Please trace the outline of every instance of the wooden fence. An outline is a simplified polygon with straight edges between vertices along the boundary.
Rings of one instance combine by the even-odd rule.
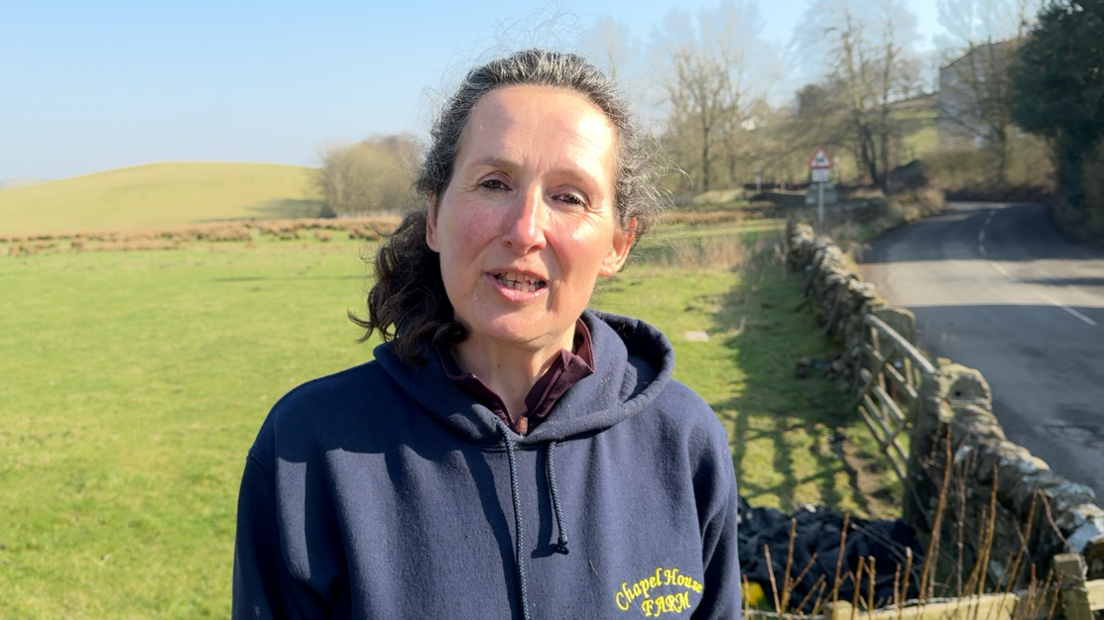
[[[856,355],[856,374],[861,386],[852,406],[857,408],[900,479],[905,480],[908,458],[908,454],[899,437],[914,419],[916,408],[920,406],[919,386],[923,375],[935,373],[935,367],[916,347],[886,323],[873,314],[867,314],[863,317],[865,332],[860,354]]]
[[[1104,579],[1085,581],[1085,562],[1080,554],[1071,553],[1056,556],[1053,564],[1057,578],[1057,587],[1041,592],[1026,591],[967,596],[933,602],[910,602],[901,606],[865,611],[856,608],[857,600],[853,602],[841,601],[828,604],[824,615],[804,616],[790,613],[782,614],[749,610],[749,619],[759,617],[786,620],[1047,620],[1061,616],[1068,620],[1094,620],[1094,612],[1104,609]]]

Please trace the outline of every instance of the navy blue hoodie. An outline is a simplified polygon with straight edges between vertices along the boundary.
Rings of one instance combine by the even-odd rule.
[[[589,618],[739,618],[740,598],[737,546],[737,492],[727,435],[707,403],[671,376],[675,355],[664,336],[642,321],[587,311],[583,316],[592,334],[596,371],[567,390],[544,421],[525,437],[516,434],[445,375],[434,355],[423,368],[402,363],[385,344],[375,348],[375,361],[297,387],[274,406],[249,453],[240,492],[233,585],[235,618]]]

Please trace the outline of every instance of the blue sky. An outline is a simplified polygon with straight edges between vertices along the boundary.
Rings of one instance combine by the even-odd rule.
[[[644,43],[674,7],[692,12],[717,5],[717,0],[562,0],[558,2],[475,0],[468,2],[247,2],[192,0],[188,2],[134,1],[61,2],[24,0],[0,4],[0,179],[63,177],[154,161],[181,160],[258,161],[314,165],[321,145],[402,131],[425,134],[436,96],[474,62],[525,44],[571,44],[599,18],[611,17]],[[765,39],[786,45],[809,0],[758,1]],[[919,49],[931,48],[931,37],[940,30],[932,0],[906,0],[918,19]]]

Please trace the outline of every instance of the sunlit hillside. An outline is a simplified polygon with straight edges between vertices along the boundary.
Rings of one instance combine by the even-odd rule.
[[[166,162],[116,169],[23,187],[0,189],[0,234],[24,234],[126,229],[186,224],[219,219],[292,217],[317,215],[318,205],[309,193],[311,168],[276,164],[209,162]]]

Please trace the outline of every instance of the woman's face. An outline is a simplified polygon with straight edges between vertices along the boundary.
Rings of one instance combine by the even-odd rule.
[[[575,322],[588,303],[598,275],[614,275],[625,262],[633,235],[620,229],[614,206],[617,131],[601,110],[571,90],[542,86],[521,85],[499,88],[484,96],[474,107],[462,136],[451,181],[441,196],[435,198],[427,228],[427,242],[440,256],[443,280],[457,320],[468,329],[469,337],[490,345],[521,346],[535,351],[571,348]]]

